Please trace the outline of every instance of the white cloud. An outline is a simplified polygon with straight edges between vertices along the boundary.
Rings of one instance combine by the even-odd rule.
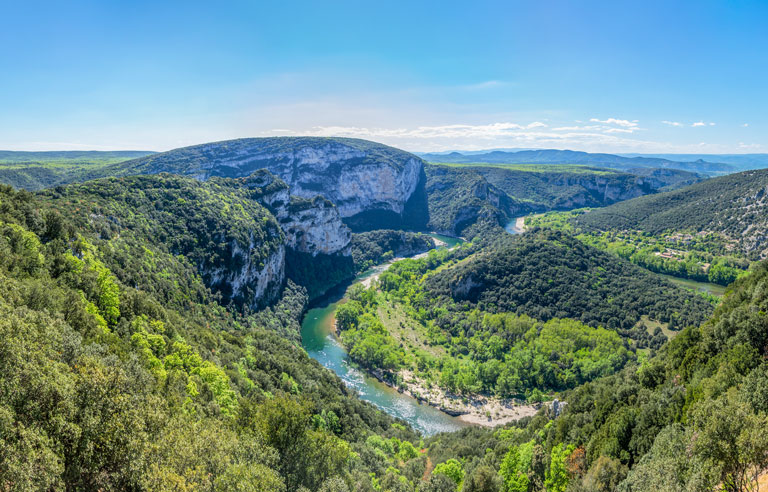
[[[590,122],[598,123],[602,123],[608,125],[614,125],[627,128],[631,128],[639,126],[637,120],[631,120],[633,121],[623,119],[609,118],[605,120],[600,120],[596,118],[591,118]]]
[[[748,123],[744,123],[742,126],[742,127],[746,127],[745,128],[749,126],[749,125]]]
[[[715,124],[714,122],[710,122],[698,121],[699,122],[695,122],[690,126],[695,127],[700,127],[711,126],[715,126]]]
[[[759,144],[751,143],[753,144],[748,144],[743,142],[739,142],[739,149],[753,152],[762,150],[764,148],[763,145]]]
[[[478,150],[499,147],[568,148],[596,151],[642,151],[655,146],[656,143],[625,138],[624,135],[633,133],[638,128],[625,128],[603,125],[592,125],[550,128],[544,123],[536,121],[526,124],[502,122],[483,124],[459,124],[428,126],[400,127],[316,126],[292,132],[293,135],[330,136],[342,136],[368,139],[415,151],[440,151],[457,149]],[[265,137],[271,132],[264,132]]]
[[[682,123],[675,121],[669,121],[665,120],[661,123],[671,126],[676,127],[682,127],[683,125]]]

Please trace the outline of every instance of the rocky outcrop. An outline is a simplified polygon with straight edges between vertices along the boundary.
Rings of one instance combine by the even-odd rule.
[[[316,255],[320,253],[329,255],[341,252],[348,256],[348,247],[351,237],[350,229],[342,222],[337,209],[331,202],[318,196],[311,200],[296,197],[292,197],[285,212],[281,211],[278,216],[279,223],[285,232],[287,245],[295,250]]]
[[[330,255],[338,253],[347,254],[351,235],[350,230],[342,221],[337,208],[329,201],[319,196],[309,199],[291,196],[287,184],[265,170],[259,170],[247,177],[237,180],[238,185],[248,189],[252,197],[271,210],[277,219],[285,235],[285,244],[296,251],[313,255],[322,254]]]
[[[251,244],[245,247],[232,240],[231,249],[230,265],[238,265],[234,268],[223,266],[208,270],[202,264],[199,269],[208,286],[214,290],[222,293],[224,298],[245,305],[254,310],[264,306],[277,298],[285,281],[285,247],[281,245],[264,260],[254,261],[253,252],[256,246],[252,237]]]
[[[364,212],[383,211],[401,215],[407,202],[418,186],[423,164],[422,160],[412,154],[390,147],[360,139],[303,137],[277,137],[244,139],[198,145],[149,156],[122,164],[119,172],[128,174],[168,172],[189,175],[201,180],[206,180],[213,176],[232,177],[248,176],[257,169],[266,169],[288,183],[290,194],[309,199],[321,194],[335,204],[341,217],[348,218]]]

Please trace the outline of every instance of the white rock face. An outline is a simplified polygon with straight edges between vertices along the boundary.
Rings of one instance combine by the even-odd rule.
[[[342,221],[337,207],[321,197],[315,197],[311,200],[291,198],[287,187],[268,172],[260,171],[243,180],[243,185],[257,191],[259,201],[273,212],[285,235],[285,245],[297,251],[311,254],[314,256],[321,253],[330,255],[340,252],[348,254],[347,248],[351,239],[351,231]]]
[[[421,175],[423,161],[408,153],[386,146],[361,140],[302,137],[244,139],[199,145],[143,158],[136,161],[142,172],[167,172],[190,175],[203,181],[213,176],[232,177],[244,177],[259,169],[267,169],[289,185],[291,195],[311,199],[320,194],[336,205],[341,216],[345,218],[370,210],[381,210],[402,213],[405,204],[416,189]]]
[[[305,148],[300,150],[258,155],[262,166],[285,181],[289,186],[292,195],[311,199],[320,194],[337,205],[340,217],[350,217],[364,211],[374,209],[401,213],[407,200],[416,189],[423,163],[415,157],[406,159],[401,170],[389,164],[379,162],[371,163],[363,162],[367,156],[365,152],[334,143],[328,143],[315,148]],[[241,169],[253,169],[254,157],[258,150],[242,153],[243,159],[233,159],[212,164],[209,168],[212,172],[218,164]]]
[[[351,232],[342,222],[337,209],[329,202],[321,199],[314,201],[314,206],[305,210],[289,214],[281,211],[278,215],[278,220],[286,236],[286,245],[300,252],[310,253],[314,256],[320,253],[331,254],[341,252],[348,254],[345,250],[348,246],[351,239]]]
[[[229,299],[242,299],[244,303],[254,310],[275,299],[279,293],[285,280],[285,246],[282,245],[262,262],[257,262],[252,255],[255,245],[252,237],[248,248],[242,248],[237,242],[232,241],[230,248],[233,264],[240,264],[240,268],[233,269],[227,268],[219,268],[215,270],[203,273],[212,287],[220,287]]]

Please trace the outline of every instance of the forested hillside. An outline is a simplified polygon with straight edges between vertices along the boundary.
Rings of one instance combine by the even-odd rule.
[[[542,230],[502,239],[452,268],[447,268],[430,277],[426,284],[427,290],[434,296],[443,296],[458,302],[467,301],[483,309],[516,312],[545,320],[553,318],[575,318],[592,325],[602,325],[612,329],[631,330],[643,315],[668,324],[674,330],[701,323],[712,309],[707,301],[609,254],[583,244],[568,234]]]
[[[760,259],[768,255],[766,240],[768,209],[768,170],[755,170],[720,177],[667,193],[639,198],[594,211],[578,217],[573,224],[588,231],[619,230],[641,230],[647,233],[658,234],[668,232],[697,233],[711,233],[719,236],[722,248],[743,254],[751,259]]]
[[[654,357],[638,365],[632,364],[617,374],[582,385],[565,396],[568,404],[499,430],[469,429],[457,433],[437,435],[427,441],[431,460],[451,463],[452,474],[464,481],[464,490],[551,491],[609,491],[634,492],[671,491],[757,490],[758,479],[768,465],[768,399],[768,316],[768,264],[764,263],[751,274],[737,282],[734,289],[705,324],[688,327]]]
[[[370,289],[352,289],[350,301],[337,308],[336,325],[351,357],[361,365],[427,401],[440,402],[451,396],[433,392],[433,386],[471,398],[479,394],[505,399],[516,398],[536,402],[583,383],[614,372],[660,348],[674,331],[703,322],[712,310],[711,302],[611,255],[585,245],[574,238],[558,232],[536,231],[512,238],[500,238],[479,248],[471,243],[452,251],[432,251],[426,258],[396,262]]]
[[[571,164],[591,166],[623,170],[642,167],[647,168],[661,168],[700,173],[719,174],[733,172],[739,168],[717,160],[714,155],[704,156],[690,156],[686,160],[684,155],[677,158],[673,155],[663,156],[641,156],[635,155],[629,156],[599,153],[590,153],[570,150],[548,149],[531,149],[533,150],[476,152],[469,154],[463,154],[459,152],[454,152],[447,154],[422,154],[423,159],[434,162],[473,163],[528,164],[553,165]],[[701,158],[707,157],[708,161]]]
[[[274,307],[254,314],[226,308],[208,287],[193,261],[195,248],[184,251],[187,238],[208,232],[195,229],[195,223],[215,225],[205,214],[237,207],[238,197],[227,191],[162,177],[101,182],[37,196],[3,187],[0,192],[0,329],[4,343],[0,346],[0,484],[7,490],[200,490],[296,490],[303,485],[315,491],[324,483],[370,484],[372,471],[384,474],[383,463],[399,461],[386,455],[366,460],[353,457],[373,454],[375,448],[365,442],[372,432],[407,459],[416,436],[349,392],[339,379],[310,359],[302,349],[278,333],[295,333],[306,298],[305,289],[289,282]],[[187,201],[180,219],[154,224],[162,210],[142,209],[142,200],[155,193],[159,207]],[[237,237],[238,226],[263,221],[242,211],[244,220],[220,231]],[[160,234],[181,227],[163,243]],[[98,216],[111,208],[122,214]],[[101,201],[114,192],[115,202]]]
[[[459,235],[472,226],[479,223],[504,225],[510,218],[530,213],[551,210],[566,210],[582,207],[598,207],[641,196],[694,183],[702,179],[699,175],[682,171],[661,169],[652,170],[642,169],[636,174],[579,166],[514,165],[502,164],[494,166],[474,163],[457,165],[431,164],[426,166],[426,189],[429,218],[428,227],[445,233]],[[476,233],[475,229],[470,229],[470,236]]]
[[[60,151],[42,152],[0,151],[0,183],[7,184],[18,188],[30,190],[38,190],[63,184],[84,181],[89,176],[115,164],[151,154],[153,152],[137,151]]]

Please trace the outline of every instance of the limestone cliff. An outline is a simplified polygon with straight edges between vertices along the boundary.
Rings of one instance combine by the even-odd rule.
[[[350,231],[342,221],[337,208],[329,201],[317,196],[312,199],[290,196],[287,184],[267,171],[262,169],[253,173],[248,177],[237,180],[238,185],[249,190],[250,196],[271,210],[277,219],[285,235],[285,244],[296,251],[313,255],[322,254],[330,255],[338,253],[349,254],[346,250],[350,241]]]
[[[149,156],[121,164],[115,172],[127,174],[169,172],[190,175],[202,181],[214,176],[231,177],[244,177],[259,169],[267,169],[288,184],[291,195],[310,199],[320,194],[335,204],[341,217],[348,218],[366,212],[379,211],[402,215],[408,200],[417,188],[422,174],[423,161],[412,154],[387,146],[359,139],[303,137],[277,137],[244,139],[204,144]]]

